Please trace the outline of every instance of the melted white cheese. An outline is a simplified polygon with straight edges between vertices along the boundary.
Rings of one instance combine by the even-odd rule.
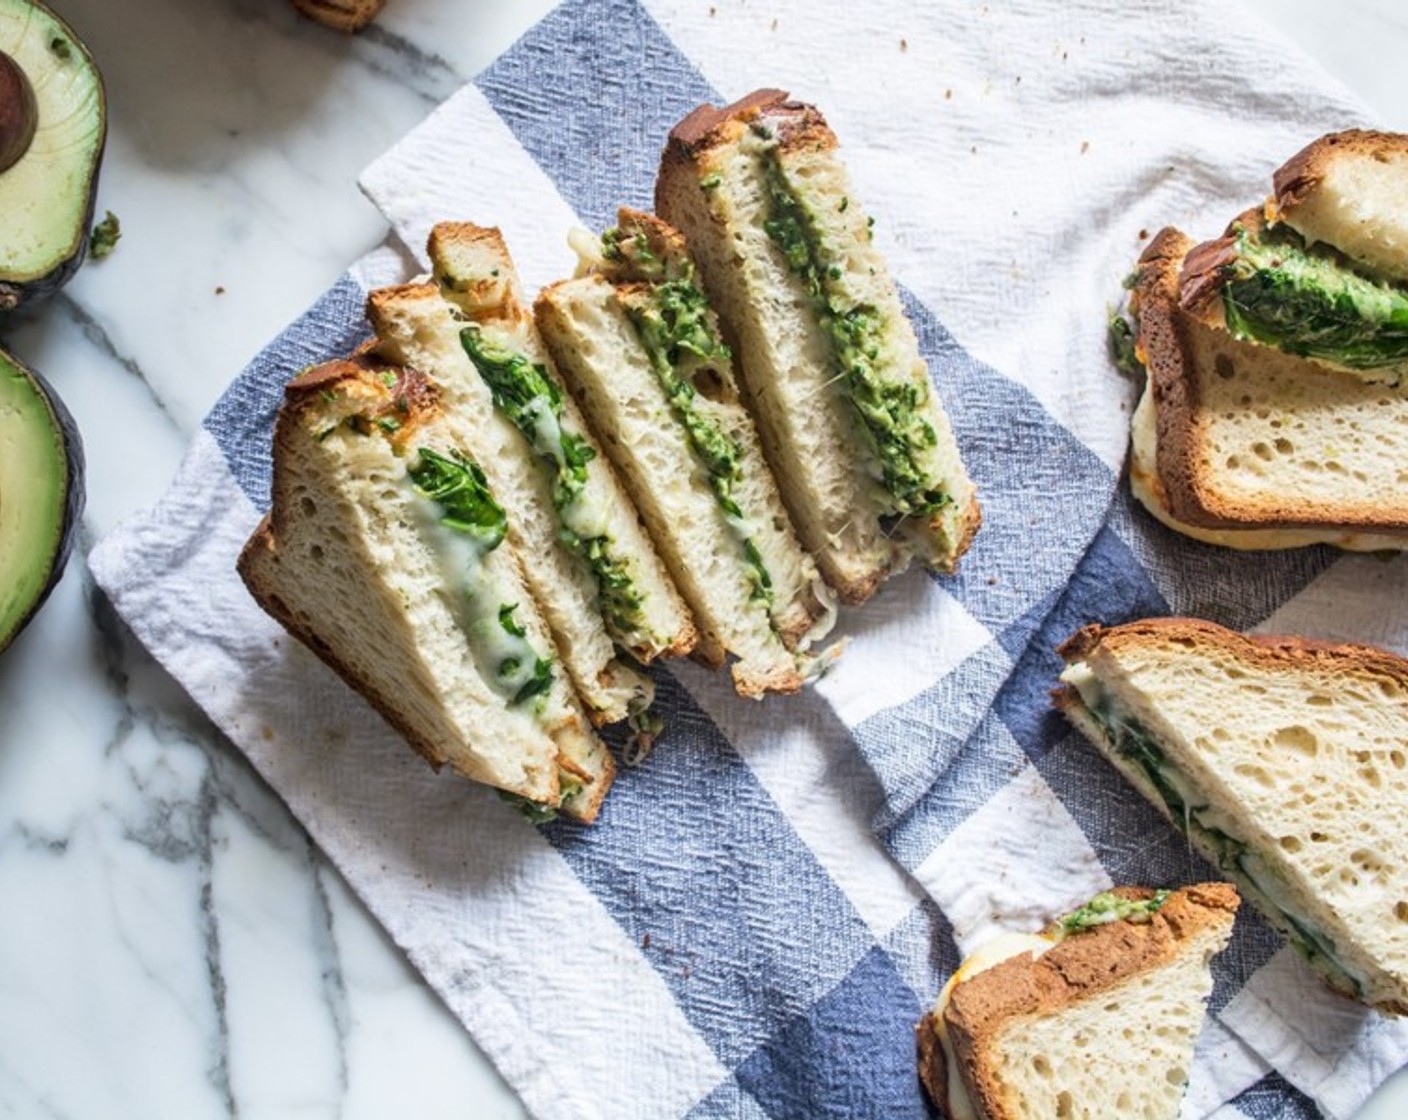
[[[451,596],[451,608],[469,646],[480,675],[494,691],[511,700],[532,677],[539,655],[527,638],[511,634],[503,626],[499,615],[500,607],[516,602],[518,591],[495,576],[491,566],[486,563],[487,551],[471,536],[441,524],[443,513],[439,503],[420,494],[407,474],[402,483],[412,492],[418,530],[435,559],[445,586],[460,592]]]

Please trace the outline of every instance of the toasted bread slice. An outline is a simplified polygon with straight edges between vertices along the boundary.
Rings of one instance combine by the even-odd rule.
[[[423,465],[438,455],[452,473],[475,476],[460,426],[433,385],[415,371],[366,357],[314,367],[291,382],[275,428],[272,509],[241,553],[238,572],[259,604],[357,690],[436,768],[448,763],[457,773],[587,821],[594,817],[615,771],[610,755],[595,736],[553,657],[552,642],[523,584],[516,555],[491,537],[448,525],[446,507],[423,489]],[[503,516],[486,491],[477,507],[496,518]]]
[[[1408,134],[1355,129],[1325,135],[1310,144],[1275,172],[1269,216],[1292,226],[1307,242],[1331,245],[1371,273],[1390,280],[1408,283]]]
[[[294,8],[304,15],[330,28],[349,33],[359,31],[372,22],[384,6],[386,0],[292,0]]]
[[[608,462],[560,385],[529,317],[518,302],[512,264],[496,231],[482,230],[479,243],[494,251],[473,319],[444,297],[438,284],[408,285],[371,292],[367,312],[378,334],[378,352],[418,368],[440,386],[447,402],[464,419],[471,450],[509,514],[509,536],[523,560],[525,579],[551,630],[570,676],[594,720],[606,724],[643,710],[653,693],[651,681],[619,656],[613,642],[641,662],[687,653],[695,641],[694,624]],[[494,389],[479,365],[493,361],[500,379]],[[436,253],[449,233],[441,229],[431,244]]]
[[[798,542],[738,392],[727,350],[720,342],[716,321],[694,282],[693,264],[678,233],[656,218],[623,209],[619,227],[604,240],[610,255],[596,258],[597,272],[547,287],[534,305],[540,328],[557,363],[621,471],[701,629],[700,660],[718,665],[731,653],[736,687],[744,695],[796,691],[817,663],[810,650],[834,622],[834,602],[811,559]]]
[[[1237,548],[1277,548],[1322,541],[1355,550],[1408,547],[1408,382],[1392,387],[1320,369],[1275,349],[1241,341],[1180,306],[1180,270],[1193,242],[1177,230],[1165,229],[1151,242],[1139,262],[1132,305],[1138,321],[1138,351],[1147,373],[1146,391],[1135,416],[1131,478],[1136,497],[1174,529]]]
[[[946,1120],[1105,1120],[1116,1117],[1176,1120],[1212,985],[1210,963],[1230,937],[1239,901],[1236,891],[1225,883],[1206,883],[1166,893],[1127,887],[1102,895],[1037,936],[1011,937],[1003,944],[980,948],[948,982],[937,1006],[917,1027],[921,1082]]]
[[[1153,619],[1111,628],[1086,627],[1060,649],[1069,665],[1054,699],[1076,727],[1284,933],[1331,986],[1387,1013],[1408,1013],[1408,845],[1401,824],[1408,811],[1408,661],[1371,647],[1241,635],[1210,623],[1189,619]]]
[[[696,257],[706,289],[738,354],[742,384],[798,532],[828,581],[846,603],[862,602],[889,576],[916,558],[935,571],[952,571],[981,521],[974,488],[964,470],[952,432],[885,264],[872,242],[870,224],[853,193],[834,138],[818,110],[766,89],[722,109],[702,105],[671,130],[656,184],[656,211],[683,233]]]

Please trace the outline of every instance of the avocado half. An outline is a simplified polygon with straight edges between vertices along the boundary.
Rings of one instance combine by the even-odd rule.
[[[68,25],[36,0],[0,0],[0,311],[8,311],[51,294],[72,276],[84,259],[96,195],[98,172],[106,137],[106,103],[101,77],[87,50]]]
[[[76,423],[58,396],[43,379],[0,348],[0,651],[4,650],[37,611],[62,576],[84,505],[84,455]]]

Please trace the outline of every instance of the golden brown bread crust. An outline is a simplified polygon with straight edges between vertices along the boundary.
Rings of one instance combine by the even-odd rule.
[[[961,534],[950,558],[936,569],[948,573],[956,572],[959,562],[967,552],[982,523],[982,508],[975,491],[974,495],[964,512]]]
[[[529,317],[515,267],[500,229],[496,227],[482,227],[466,222],[440,222],[432,228],[427,239],[427,252],[434,265],[436,283],[455,293],[456,306],[473,319],[519,321]],[[471,278],[446,276],[441,267],[443,260],[465,258],[471,263],[475,275]]]
[[[1319,188],[1329,164],[1339,156],[1349,153],[1377,158],[1408,153],[1408,135],[1363,129],[1351,129],[1325,135],[1315,140],[1293,156],[1273,174],[1272,209],[1281,217],[1293,212],[1301,202]]]
[[[776,138],[780,152],[829,149],[837,146],[837,139],[815,106],[790,100],[787,92],[774,89],[760,89],[724,107],[700,105],[671,130],[663,153],[656,191],[656,211],[662,211],[661,194],[669,170],[688,165],[698,174],[709,152],[733,142],[746,129],[756,125],[770,129]]]
[[[671,129],[667,139],[668,149],[677,149],[692,156],[698,151],[724,142],[719,132],[720,127],[731,121],[745,122],[754,119],[762,111],[787,102],[789,94],[785,91],[765,88],[757,90],[734,102],[721,108],[706,104],[698,106]]]
[[[937,1017],[931,1012],[924,1016],[916,1026],[916,1034],[918,1057],[918,1075],[922,1086],[930,1101],[945,1120],[953,1120],[949,1107],[948,1069],[947,1058],[937,1027]]]
[[[1112,651],[1144,645],[1214,646],[1227,651],[1255,672],[1265,670],[1322,671],[1376,675],[1389,678],[1408,690],[1408,660],[1379,648],[1359,643],[1341,643],[1290,636],[1244,634],[1207,621],[1184,617],[1160,617],[1109,627],[1093,624],[1082,628],[1058,647],[1058,653],[1068,664],[1085,660],[1101,645]]]
[[[1116,921],[1066,936],[1038,959],[1024,952],[955,985],[943,1017],[959,1068],[974,1100],[991,1120],[1008,1120],[988,1051],[1002,1025],[1017,1016],[1054,1015],[1070,1004],[1090,998],[1139,973],[1161,967],[1176,958],[1189,940],[1234,916],[1241,902],[1237,890],[1228,883],[1210,882],[1175,890],[1148,922]],[[919,1025],[921,1080],[942,1115],[949,1116],[946,1061],[932,1012]],[[1126,887],[1110,892],[1136,901],[1153,896],[1151,889]]]
[[[1198,498],[1192,462],[1192,438],[1198,402],[1195,381],[1185,370],[1186,339],[1184,334],[1186,319],[1179,306],[1179,274],[1184,259],[1194,243],[1177,229],[1167,228],[1159,232],[1140,256],[1133,303],[1138,323],[1138,346],[1144,360],[1149,380],[1147,390],[1155,402],[1157,441],[1156,470],[1173,516],[1194,525],[1225,525],[1224,520],[1210,519]]]
[[[1220,295],[1226,276],[1226,268],[1236,260],[1236,243],[1239,230],[1260,231],[1265,225],[1262,209],[1258,207],[1249,209],[1232,220],[1221,237],[1196,245],[1189,249],[1181,264],[1178,283],[1179,305],[1186,311],[1212,326],[1224,326],[1225,322]]]
[[[292,0],[293,7],[302,14],[328,27],[347,33],[359,31],[370,23],[379,13],[384,6],[386,0]]]

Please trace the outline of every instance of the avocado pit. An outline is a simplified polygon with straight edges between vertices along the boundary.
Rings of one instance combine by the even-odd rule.
[[[7,171],[29,150],[37,127],[38,109],[34,88],[28,77],[9,54],[0,51],[0,173]]]

